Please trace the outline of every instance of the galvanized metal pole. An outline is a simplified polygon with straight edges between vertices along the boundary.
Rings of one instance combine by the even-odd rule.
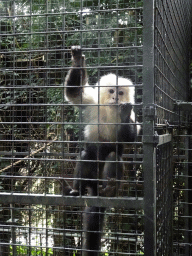
[[[143,114],[143,148],[144,156],[143,160],[144,180],[144,212],[145,216],[144,247],[144,255],[156,256],[156,156],[155,141],[154,130],[155,116],[154,93],[154,4],[155,0],[145,0],[144,3],[143,18],[144,22],[143,41],[144,45],[143,46],[143,103],[144,107]]]

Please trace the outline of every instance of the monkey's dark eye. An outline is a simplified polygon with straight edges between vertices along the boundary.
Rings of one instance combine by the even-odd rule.
[[[113,94],[114,92],[113,88],[112,90],[111,88],[109,91],[110,94]]]
[[[123,91],[119,91],[119,95],[123,95],[125,93]]]

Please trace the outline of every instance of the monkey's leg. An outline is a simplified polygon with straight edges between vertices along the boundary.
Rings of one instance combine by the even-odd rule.
[[[87,150],[82,151],[80,159],[77,163],[76,166],[74,173],[74,176],[73,189],[70,194],[75,196],[76,195],[85,195],[86,191],[86,188],[90,188],[91,192],[91,195],[96,196],[97,194],[97,172],[96,153],[95,148],[91,148],[85,149]]]
[[[87,207],[83,216],[83,222],[85,233],[85,235],[83,243],[83,251],[82,255],[85,256],[98,256],[101,245],[101,237],[104,224],[104,216],[105,208],[103,207],[97,207],[93,206],[91,207]],[[120,183],[120,182],[115,180],[121,180],[123,173],[123,163],[118,161],[117,163],[116,154],[115,152],[111,152],[106,158],[106,161],[102,175],[103,180],[104,179],[108,179],[109,180],[103,183],[103,187],[101,195],[108,197],[109,196],[110,197],[115,196],[119,187]],[[118,156],[118,160],[121,160],[120,156]]]
[[[89,195],[94,196],[98,195],[97,189],[98,185],[97,178],[97,147],[90,145],[81,153],[81,157],[77,164],[75,171],[74,182],[74,191],[81,191],[82,194],[85,194],[85,190],[88,186],[90,192]],[[98,256],[100,247],[102,227],[103,227],[104,214],[105,208],[97,207],[94,206],[90,207],[86,207],[85,211],[83,215],[83,222],[84,234],[82,250],[83,248],[82,256]]]

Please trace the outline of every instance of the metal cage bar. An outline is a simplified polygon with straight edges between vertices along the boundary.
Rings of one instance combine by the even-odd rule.
[[[144,1],[144,21],[143,42],[143,112],[143,151],[144,155],[143,160],[144,182],[144,205],[145,223],[144,252],[145,255],[156,255],[156,190],[156,166],[154,142],[155,109],[154,102],[154,37],[154,0]]]

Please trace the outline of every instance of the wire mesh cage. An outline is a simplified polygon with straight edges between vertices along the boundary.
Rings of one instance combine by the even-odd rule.
[[[183,200],[188,206],[189,199],[187,195],[184,191],[188,189],[188,182],[189,176],[187,164],[183,173],[183,177],[181,178],[178,166],[183,165],[183,161],[189,162],[187,153],[190,147],[187,141],[189,139],[190,129],[187,128],[189,124],[189,112],[183,111],[185,110],[178,106],[180,102],[185,102],[190,101],[189,72],[189,65],[185,62],[189,57],[189,50],[187,46],[190,42],[191,29],[190,25],[191,19],[191,5],[190,1],[173,3],[161,1],[155,1],[155,37],[154,44],[155,48],[154,52],[155,62],[154,60],[155,76],[154,80],[155,88],[155,103],[157,107],[157,125],[159,134],[171,133],[173,137],[171,144],[167,143],[160,155],[158,150],[157,173],[158,176],[157,181],[157,240],[157,255],[191,255],[191,249],[188,245],[190,238],[189,215],[190,215],[188,207],[184,211],[183,207],[178,206]],[[159,169],[162,171],[159,177]],[[172,180],[172,169],[174,179]],[[183,185],[180,183],[183,178]],[[179,196],[178,191],[182,191]],[[171,161],[174,163],[172,167]],[[172,195],[172,187],[174,188]],[[173,224],[174,228],[170,228]],[[174,246],[171,248],[170,244]],[[183,237],[182,243],[181,236]],[[166,224],[164,221],[166,218]]]
[[[151,0],[146,2],[139,0],[106,0],[102,1],[88,0],[53,0],[49,1],[37,0],[0,0],[0,171],[0,255],[126,255],[190,255],[190,191],[190,124],[187,111],[183,110],[181,102],[189,100],[189,64],[190,22],[192,5],[190,0],[178,1]],[[112,98],[113,104],[103,100],[103,91]],[[83,77],[87,72],[88,80]],[[129,134],[135,135],[133,140]]]

